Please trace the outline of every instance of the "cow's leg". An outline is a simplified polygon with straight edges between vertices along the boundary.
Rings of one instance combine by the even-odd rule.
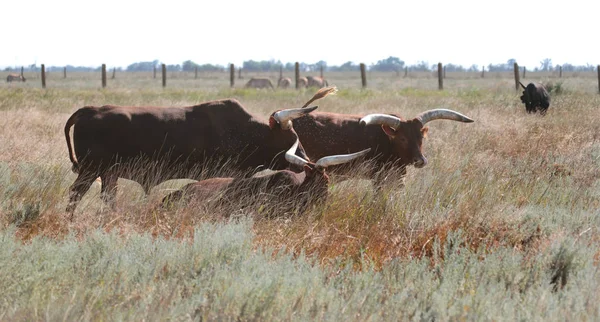
[[[112,211],[116,209],[116,204],[117,182],[118,176],[114,173],[109,171],[101,175],[102,184],[101,191],[101,197],[104,202],[111,207]]]
[[[79,174],[74,183],[71,185],[69,195],[69,203],[66,209],[67,212],[70,213],[70,220],[72,220],[74,212],[78,203],[86,192],[88,191],[90,187],[97,177],[94,173],[82,171]]]

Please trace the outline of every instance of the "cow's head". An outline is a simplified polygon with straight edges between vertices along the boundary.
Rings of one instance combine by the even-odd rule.
[[[404,120],[396,116],[384,114],[368,114],[359,121],[362,125],[379,124],[389,140],[392,158],[400,162],[400,165],[413,165],[418,168],[424,167],[428,162],[422,152],[422,143],[427,134],[428,128],[424,126],[428,122],[439,119],[445,119],[468,123],[473,122],[473,120],[457,112],[446,109],[436,109],[423,112],[413,119],[409,120]]]
[[[345,164],[365,155],[371,150],[370,148],[351,154],[335,155],[323,157],[318,160],[314,163],[312,163],[303,158],[297,156],[294,152],[301,142],[298,139],[285,154],[285,158],[290,164],[304,168],[305,178],[303,184],[306,185],[309,190],[307,193],[315,195],[319,198],[327,196],[328,188],[329,178],[325,171],[327,167],[335,165]]]

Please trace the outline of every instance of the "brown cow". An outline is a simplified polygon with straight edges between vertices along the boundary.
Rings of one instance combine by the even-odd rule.
[[[276,87],[286,89],[290,87],[292,83],[292,82],[291,78],[285,77],[281,77],[278,82],[278,86]]]
[[[7,77],[7,82],[11,82],[15,81],[24,82],[26,81],[26,79],[23,75],[15,74],[9,74]]]
[[[270,79],[266,78],[252,78],[246,83],[245,87],[248,88],[259,88],[257,89],[264,88],[269,88],[274,89],[274,88]]]
[[[519,82],[523,89],[524,89],[523,94],[520,98],[523,104],[525,104],[527,113],[535,113],[539,110],[541,115],[545,115],[550,104],[551,99],[549,94],[545,87],[541,84],[530,83],[526,86],[523,85],[523,83]]]
[[[323,78],[315,76],[307,76],[307,87],[314,87],[321,88],[326,87],[328,86],[328,82]]]
[[[254,205],[259,206],[262,212],[276,211],[280,213],[288,213],[295,212],[302,213],[311,206],[321,204],[327,199],[329,178],[325,172],[326,167],[346,163],[356,159],[368,153],[370,149],[351,154],[329,156],[321,158],[314,164],[294,154],[300,141],[296,142],[285,154],[286,160],[292,164],[303,167],[304,171],[297,173],[287,170],[279,170],[266,175],[247,178],[214,178],[188,184],[181,189],[166,196],[162,202],[163,207],[183,198],[187,201],[192,201],[196,205],[212,205],[220,207],[231,205],[228,209],[230,211],[241,207],[245,208]]]
[[[122,107],[118,106],[86,107],[77,110],[68,120],[64,129],[68,149],[74,172],[79,174],[70,189],[70,201],[67,211],[73,213],[78,202],[96,178],[100,177],[102,181],[102,199],[114,206],[117,177],[126,178],[139,182],[147,193],[155,185],[165,180],[177,178],[198,178],[208,168],[219,169],[223,166],[243,171],[265,165],[277,170],[289,167],[282,154],[298,139],[290,120],[311,112],[318,107],[282,110],[272,113],[268,121],[263,121],[251,114],[235,99],[208,102],[188,107]],[[325,89],[317,92],[307,104],[330,94],[331,90]],[[296,152],[300,157],[307,158],[301,145]],[[71,125],[73,127],[74,154],[69,134]]]
[[[371,152],[365,158],[374,162],[369,177],[376,180],[377,188],[382,183],[384,172],[378,170],[389,169],[398,169],[403,176],[406,172],[406,166],[411,165],[420,168],[426,165],[427,160],[422,153],[422,141],[429,128],[424,125],[432,120],[445,119],[469,123],[473,120],[455,111],[444,109],[434,109],[422,113],[413,119],[405,120],[398,116],[382,114],[354,115],[320,112],[309,114],[294,120],[293,125],[307,154],[314,160],[329,154],[340,154],[363,149],[371,148]],[[346,173],[353,174],[351,168],[346,167],[331,170],[336,173]]]

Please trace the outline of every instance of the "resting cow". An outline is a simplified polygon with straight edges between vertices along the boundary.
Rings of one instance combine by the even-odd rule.
[[[259,88],[257,89],[264,88],[269,88],[274,89],[274,88],[270,79],[266,78],[252,78],[246,83],[245,87],[248,88]]]
[[[398,169],[401,175],[405,175],[407,166],[412,165],[418,168],[425,167],[427,160],[422,153],[422,142],[428,130],[425,124],[434,120],[444,119],[468,123],[473,120],[455,111],[444,109],[436,109],[423,112],[413,119],[405,120],[398,116],[383,114],[352,115],[322,112],[317,112],[309,114],[294,120],[293,125],[299,137],[306,152],[311,159],[317,159],[329,154],[340,154],[370,148],[371,152],[365,158],[373,162],[369,177],[376,180],[376,186],[379,187],[384,177],[380,176],[386,172],[380,170]],[[332,168],[333,173],[354,175],[355,171],[348,167],[342,167],[338,169]]]
[[[356,159],[368,153],[370,149],[351,154],[329,156],[321,158],[314,164],[294,154],[300,141],[296,142],[285,154],[286,160],[292,164],[303,167],[304,171],[297,173],[287,170],[279,170],[263,176],[257,176],[249,178],[214,178],[188,184],[181,189],[166,196],[161,203],[165,207],[184,198],[189,202],[188,206],[208,205],[218,207],[225,207],[226,211],[232,211],[236,209],[249,207],[254,205],[260,208],[262,213],[276,212],[280,214],[285,213],[302,213],[311,206],[321,204],[327,199],[329,178],[325,172],[326,167],[346,163]]]
[[[289,167],[282,154],[298,139],[290,120],[311,112],[318,107],[282,110],[272,113],[268,121],[263,121],[251,114],[236,100],[230,99],[209,102],[187,107],[121,107],[117,106],[85,107],[78,110],[68,119],[64,129],[70,159],[78,176],[70,189],[70,201],[67,210],[72,213],[80,199],[97,177],[102,179],[102,199],[114,206],[117,178],[126,178],[139,182],[147,193],[155,185],[165,180],[177,178],[197,178],[208,169],[219,169],[226,165],[231,169],[246,171],[263,165],[277,170]],[[318,91],[306,105],[331,93],[330,88]],[[307,158],[301,144],[296,152],[300,157]],[[72,148],[69,132],[74,125]]]
[[[523,104],[525,104],[527,113],[535,113],[539,110],[541,115],[545,115],[550,105],[550,96],[547,90],[542,84],[538,84],[530,83],[526,86],[519,82],[523,89],[524,89],[523,94],[520,98]]]

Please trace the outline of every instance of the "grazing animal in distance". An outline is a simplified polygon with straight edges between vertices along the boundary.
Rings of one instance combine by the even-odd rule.
[[[270,79],[266,78],[259,78],[253,77],[246,83],[245,87],[248,88],[258,88],[256,89],[265,88],[269,88],[274,89],[274,88]]]
[[[17,74],[9,74],[7,77],[7,82],[11,82],[15,81],[24,82],[26,81],[26,79],[23,75]]]
[[[73,113],[66,123],[64,130],[70,159],[73,165],[72,170],[79,175],[70,188],[68,211],[72,216],[77,204],[98,176],[102,181],[102,199],[114,207],[117,178],[126,178],[140,183],[147,194],[153,186],[166,180],[180,178],[198,178],[208,168],[220,169],[225,165],[234,170],[245,171],[266,165],[274,169],[286,169],[289,165],[282,154],[299,138],[292,127],[291,120],[313,111],[318,107],[305,108],[308,104],[333,92],[331,89],[321,89],[301,108],[282,110],[272,113],[266,122],[251,114],[235,99],[218,100],[187,107],[124,107],[120,106],[84,107]],[[308,158],[300,144],[296,152],[302,158]],[[69,133],[73,126],[73,147]]]
[[[326,87],[328,86],[328,82],[324,78],[315,76],[307,76],[307,87],[314,87],[321,88]]]
[[[308,84],[308,79],[305,77],[299,77],[298,80],[298,88],[307,88]]]
[[[551,100],[548,92],[542,84],[538,84],[530,83],[526,86],[523,85],[523,83],[519,82],[523,89],[524,89],[523,94],[520,98],[525,105],[527,113],[535,113],[539,111],[541,115],[545,115],[550,105]]]
[[[287,170],[281,170],[272,172],[266,175],[243,178],[214,178],[188,184],[181,189],[171,193],[163,198],[161,206],[165,207],[183,199],[196,205],[208,205],[240,207],[244,208],[249,206],[256,205],[264,212],[276,211],[280,213],[288,213],[296,211],[302,213],[311,206],[322,204],[328,197],[329,178],[325,172],[326,167],[347,163],[368,153],[370,149],[351,154],[329,156],[321,158],[314,164],[294,154],[300,141],[296,141],[292,147],[286,152],[285,157],[287,161],[303,168],[303,172],[297,173]],[[230,207],[229,211],[234,209]]]
[[[277,87],[280,88],[286,89],[290,87],[292,83],[292,82],[291,78],[285,77],[283,77],[279,79]]]
[[[297,118],[293,122],[294,128],[299,137],[306,152],[311,159],[317,159],[329,154],[341,154],[369,148],[371,152],[365,156],[365,160],[372,161],[371,171],[366,174],[370,179],[374,179],[376,187],[380,187],[385,178],[385,174],[383,170],[396,169],[400,171],[400,177],[405,175],[407,166],[412,165],[417,168],[422,168],[427,164],[427,160],[423,154],[422,149],[423,140],[429,129],[424,125],[433,120],[450,120],[469,123],[474,120],[455,111],[444,109],[433,109],[421,113],[414,118],[406,120],[397,115],[385,114],[354,115],[322,112],[317,112]],[[336,174],[355,175],[351,167],[334,167],[329,171]]]

